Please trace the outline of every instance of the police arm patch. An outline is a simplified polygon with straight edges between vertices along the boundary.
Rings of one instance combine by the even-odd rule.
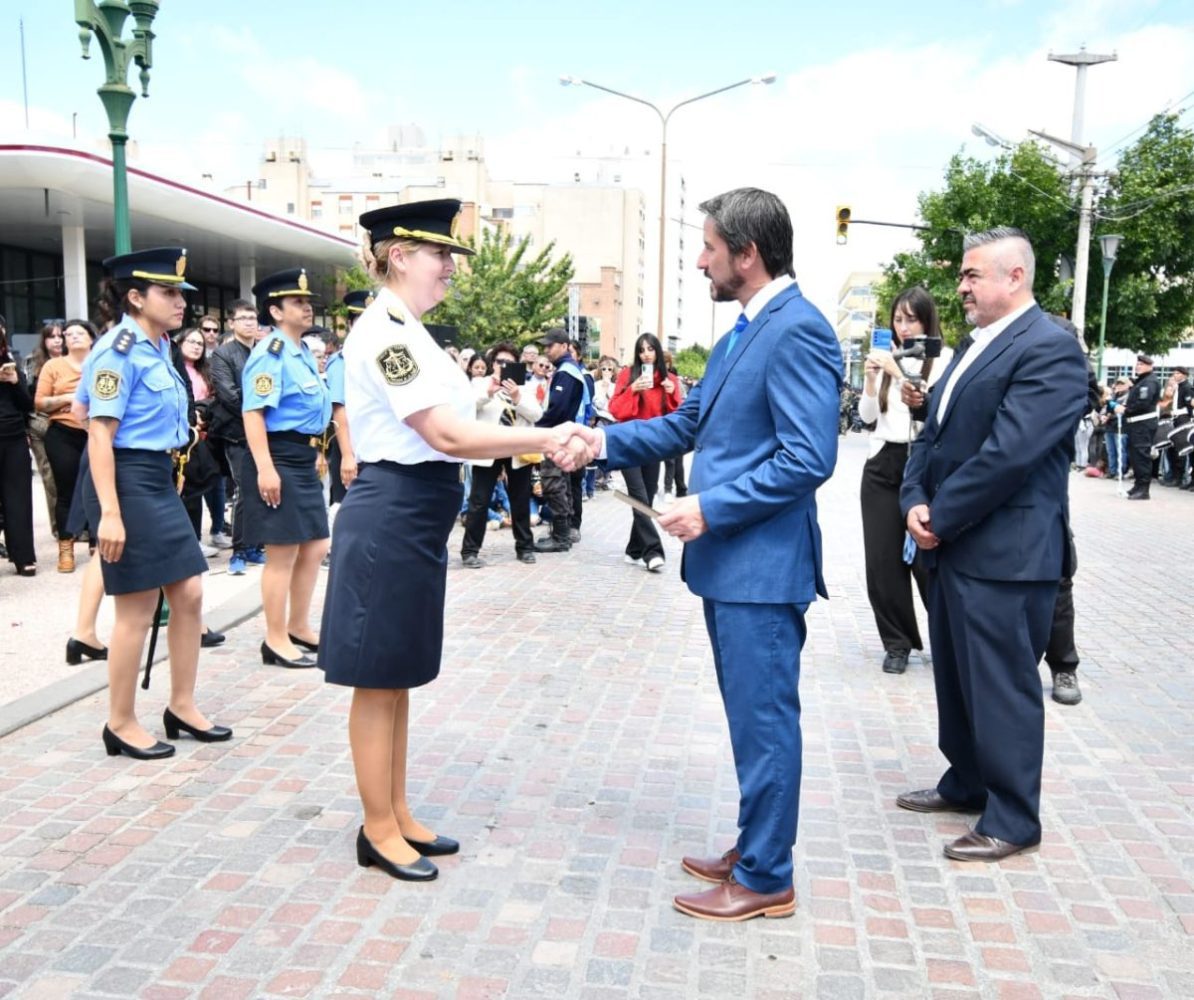
[[[403,344],[395,344],[384,349],[377,357],[377,364],[387,384],[393,386],[403,386],[414,380],[418,375],[420,370],[408,347]]]
[[[255,377],[254,382],[254,389],[257,395],[263,397],[267,397],[272,393],[274,386],[274,377],[266,372]]]
[[[93,381],[93,393],[96,399],[106,401],[114,399],[119,395],[121,380],[121,375],[117,372],[110,369],[103,369],[96,372]]]

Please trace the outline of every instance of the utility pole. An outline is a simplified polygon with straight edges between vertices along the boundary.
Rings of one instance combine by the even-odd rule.
[[[1071,312],[1071,321],[1078,330],[1081,342],[1086,345],[1084,333],[1090,247],[1093,213],[1094,184],[1096,176],[1093,170],[1097,154],[1095,147],[1083,144],[1084,109],[1086,73],[1089,66],[1117,60],[1117,54],[1104,55],[1088,53],[1083,45],[1077,53],[1056,55],[1050,52],[1048,60],[1074,66],[1076,70],[1074,106],[1070,141],[1066,142],[1040,132],[1032,133],[1069,152],[1080,188],[1080,211]]]

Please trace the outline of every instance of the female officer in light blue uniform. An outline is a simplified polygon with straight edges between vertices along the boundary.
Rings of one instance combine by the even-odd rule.
[[[302,651],[318,652],[318,633],[310,624],[311,600],[322,561],[328,549],[329,528],[316,463],[331,414],[331,396],[310,350],[302,341],[302,334],[312,325],[311,293],[304,268],[275,273],[254,286],[261,322],[273,324],[274,330],[255,345],[242,374],[243,415],[248,448],[244,462],[244,509],[247,541],[266,546],[266,562],[261,578],[266,635],[261,647],[263,663],[293,668],[313,667],[317,661]]]
[[[211,724],[195,706],[194,697],[201,632],[202,573],[207,565],[174,484],[171,451],[185,447],[189,439],[187,391],[171,361],[168,331],[182,325],[185,311],[183,291],[195,288],[185,281],[186,250],[165,248],[116,256],[103,262],[110,275],[100,291],[121,321],[100,339],[86,361],[76,398],[89,404],[88,453],[90,467],[81,490],[88,521],[95,532],[106,592],[114,597],[115,621],[108,647],[110,718],[102,732],[106,753],[150,760],[173,755],[175,747],[152,738],[135,716],[136,680],[144,641],[153,616],[159,588],[164,590],[172,610],[169,631],[171,694],[163,719],[167,737],[176,740],[182,730],[205,742],[228,740],[232,730]]]
[[[342,347],[327,360],[324,372],[332,401],[332,417],[335,424],[335,434],[328,451],[329,492],[329,505],[336,505],[343,502],[348,488],[356,477],[358,470],[352,444],[345,403],[343,352]],[[354,290],[344,295],[343,302],[347,312],[349,328],[374,300],[374,293],[369,290]]]

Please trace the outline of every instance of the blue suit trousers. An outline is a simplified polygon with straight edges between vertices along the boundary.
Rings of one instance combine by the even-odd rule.
[[[737,882],[758,893],[782,892],[793,885],[792,849],[796,839],[802,766],[801,711],[798,689],[801,650],[806,637],[805,604],[762,604],[730,603],[704,599],[704,612],[720,689],[727,717],[740,794],[738,851],[742,855],[733,872]]]

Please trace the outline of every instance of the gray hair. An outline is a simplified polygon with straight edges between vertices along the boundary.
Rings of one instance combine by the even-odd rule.
[[[1025,274],[1025,284],[1030,290],[1033,286],[1035,274],[1035,257],[1030,240],[1025,232],[1017,227],[1003,226],[966,234],[963,239],[963,253],[981,246],[1005,242],[1009,245],[1005,249],[1015,255],[1016,259],[1010,262],[1010,267],[1018,264],[1023,267]],[[1009,262],[1001,255],[1000,262],[1006,272]]]
[[[734,256],[744,252],[750,243],[754,242],[768,274],[773,278],[783,275],[794,276],[793,259],[793,227],[786,207],[775,194],[755,188],[739,188],[711,198],[699,204],[699,210],[712,219],[718,234]]]

